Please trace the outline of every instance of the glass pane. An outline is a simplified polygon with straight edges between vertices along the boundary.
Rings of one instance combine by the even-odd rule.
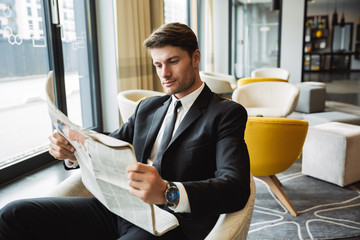
[[[86,24],[86,14],[85,1],[65,0],[58,1],[59,7],[60,22],[62,26],[62,43],[64,59],[66,96],[68,116],[71,121],[85,128],[90,128],[94,126],[93,110],[91,92],[91,82],[89,69],[88,36],[88,28]]]
[[[165,23],[176,22],[178,22],[189,25],[188,12],[188,0],[164,0],[164,9]]]
[[[47,76],[48,62],[46,35],[44,21],[43,6],[41,2],[36,0],[10,1],[0,0],[0,94],[0,144],[1,148],[0,155],[0,168],[6,165],[22,159],[23,157],[43,151],[48,148],[48,137],[52,131],[51,123],[47,111],[47,106],[45,100],[45,81]]]
[[[335,25],[333,28],[333,38],[332,51],[335,52],[349,52],[351,49],[351,36],[352,26],[351,24],[347,24],[343,26],[339,25]]]
[[[271,2],[264,0],[253,2],[237,1],[234,8],[235,42],[236,51],[235,60],[235,73],[237,77],[250,76],[251,71],[258,68],[265,67],[277,67],[278,63],[279,39],[278,40],[279,26],[279,11],[271,11]]]

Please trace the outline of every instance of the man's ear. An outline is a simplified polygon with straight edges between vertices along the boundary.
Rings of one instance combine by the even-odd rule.
[[[194,51],[192,61],[193,61],[193,65],[196,66],[198,66],[200,62],[201,56],[199,49],[198,49]]]

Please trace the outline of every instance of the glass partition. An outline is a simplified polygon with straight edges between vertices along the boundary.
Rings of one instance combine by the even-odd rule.
[[[353,24],[351,23],[346,23],[344,26],[338,25],[333,26],[332,45],[332,51],[334,52],[345,51],[351,51],[352,35],[352,30]]]
[[[235,47],[233,54],[235,74],[237,78],[242,77],[250,77],[250,73],[255,69],[263,67],[278,67],[279,63],[279,51],[280,11],[271,11],[271,1],[264,0],[256,1],[249,1],[235,0],[233,3],[234,48]]]

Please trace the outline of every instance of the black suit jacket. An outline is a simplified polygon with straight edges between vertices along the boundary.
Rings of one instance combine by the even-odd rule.
[[[214,93],[205,85],[204,89],[191,107],[176,131],[163,156],[161,164],[158,170],[162,178],[166,180],[181,182],[184,186],[188,195],[191,210],[191,214],[175,213],[183,230],[189,239],[204,239],[216,222],[219,214],[232,212],[242,209],[245,205],[250,193],[249,183],[250,177],[249,155],[244,140],[244,134],[247,118],[246,110],[238,103],[220,97]],[[131,143],[134,147],[136,157],[139,162],[146,163],[171,100],[169,95],[147,98],[140,102],[133,116],[120,128],[110,135],[114,137]]]

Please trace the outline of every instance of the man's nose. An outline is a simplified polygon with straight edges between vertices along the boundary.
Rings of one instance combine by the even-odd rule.
[[[171,76],[171,71],[169,67],[165,66],[163,66],[161,73],[161,77],[163,78],[167,78]]]

